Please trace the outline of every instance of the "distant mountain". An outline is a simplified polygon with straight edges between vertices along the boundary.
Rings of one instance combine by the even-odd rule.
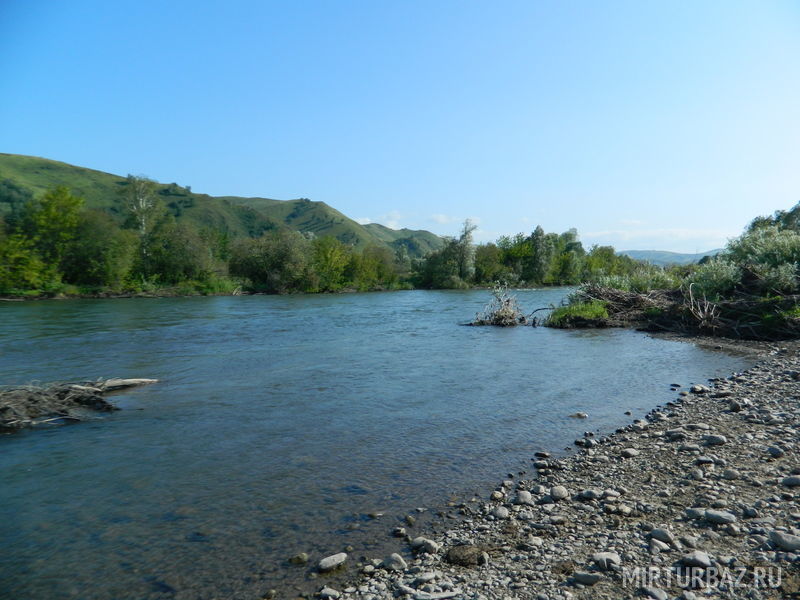
[[[405,247],[411,257],[420,257],[443,246],[443,239],[430,232],[405,229],[393,230],[378,224],[361,225],[323,202],[313,202],[307,199],[279,200],[266,198],[218,197],[196,193],[175,183],[160,183],[157,191],[172,214],[180,221],[188,222],[201,229],[211,228],[227,232],[234,237],[250,236],[255,237],[268,230],[286,228],[302,232],[311,232],[318,236],[332,235],[341,241],[361,249],[371,244],[394,248]],[[118,190],[126,185],[126,178],[116,175],[43,158],[0,153],[0,184],[6,179],[37,196],[58,185],[65,185],[75,194],[84,198],[89,207],[103,209],[122,220],[124,213]],[[0,216],[11,210],[10,199],[0,194]]]
[[[705,256],[713,256],[722,252],[722,249],[716,249],[701,253],[692,254],[688,253],[679,253],[667,251],[643,250],[630,250],[617,252],[617,254],[626,255],[632,258],[648,262],[658,266],[677,265],[685,265],[698,262]]]

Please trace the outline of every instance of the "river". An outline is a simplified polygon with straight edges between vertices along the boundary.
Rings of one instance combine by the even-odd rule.
[[[51,600],[255,599],[274,587],[283,596],[321,586],[306,579],[308,568],[287,565],[286,558],[304,551],[314,560],[352,545],[352,556],[380,557],[387,547],[402,547],[387,534],[406,514],[425,515],[448,500],[486,492],[512,468],[526,468],[535,450],[562,451],[586,430],[608,432],[655,407],[675,397],[668,384],[701,382],[749,366],[747,359],[625,330],[565,331],[526,327],[500,328],[461,327],[489,300],[486,291],[412,291],[364,294],[43,301],[0,305],[0,382],[10,384],[119,377],[159,378],[160,383],[110,398],[123,409],[82,423],[0,436],[0,597]],[[561,301],[566,289],[518,291],[518,300],[527,311]],[[578,410],[589,414],[586,420],[568,418]]]

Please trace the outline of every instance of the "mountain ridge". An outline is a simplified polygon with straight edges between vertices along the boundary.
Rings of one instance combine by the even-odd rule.
[[[215,196],[193,192],[190,186],[157,182],[157,193],[176,219],[191,223],[200,229],[213,228],[237,237],[256,237],[269,230],[284,228],[320,236],[330,235],[358,249],[362,249],[370,245],[386,246],[395,251],[403,249],[412,257],[421,257],[441,247],[445,240],[426,230],[393,230],[379,224],[373,227],[362,225],[325,203],[304,198],[283,200],[261,197]],[[88,207],[105,210],[120,220],[125,217],[119,190],[128,184],[126,177],[47,158],[5,153],[0,153],[0,182],[8,180],[37,197],[57,185],[65,185],[75,194],[84,198]],[[10,211],[11,206],[0,190],[0,216]]]

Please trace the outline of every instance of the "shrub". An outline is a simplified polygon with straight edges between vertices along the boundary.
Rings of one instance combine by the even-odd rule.
[[[570,327],[579,324],[584,326],[588,322],[592,322],[603,321],[609,317],[605,302],[595,300],[588,302],[579,302],[556,308],[550,313],[545,322],[545,326],[556,327]]]

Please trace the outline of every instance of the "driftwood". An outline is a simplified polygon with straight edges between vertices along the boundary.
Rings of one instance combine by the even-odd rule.
[[[575,292],[574,300],[581,302],[604,301],[609,316],[604,326],[637,326],[647,330],[693,333],[742,339],[775,341],[800,337],[800,318],[792,316],[800,303],[800,295],[783,295],[766,298],[742,293],[733,298],[715,302],[696,295],[692,284],[684,290],[654,290],[644,293],[629,292],[595,285],[587,285]]]
[[[31,385],[0,388],[0,431],[14,431],[43,424],[74,422],[84,420],[91,411],[110,412],[118,409],[103,397],[105,393],[156,382],[156,379],[107,379],[94,382],[72,383],[58,383],[43,385]]]

